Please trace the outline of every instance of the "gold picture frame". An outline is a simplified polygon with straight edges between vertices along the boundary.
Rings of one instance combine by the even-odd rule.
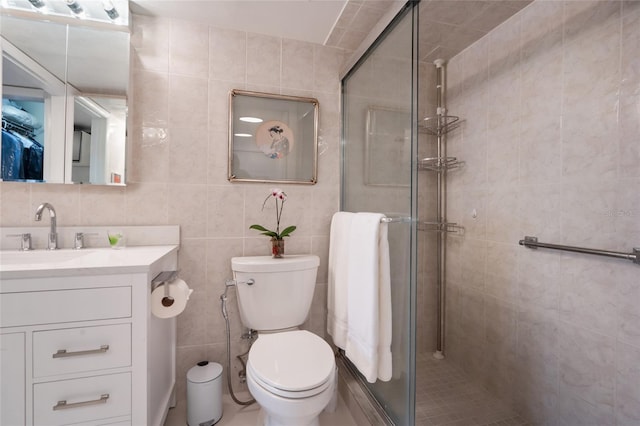
[[[229,131],[228,178],[229,182],[262,182],[312,184],[317,183],[317,154],[318,116],[319,104],[317,99],[239,90],[234,89],[229,92]]]

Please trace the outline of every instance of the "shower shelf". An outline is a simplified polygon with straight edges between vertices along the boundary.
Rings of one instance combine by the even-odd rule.
[[[434,136],[441,136],[459,127],[461,123],[458,116],[440,115],[435,116],[427,117],[423,119],[423,125],[422,129],[427,133]]]
[[[462,167],[465,163],[462,161],[458,161],[456,157],[435,157],[431,158],[425,158],[418,161],[418,170],[426,170],[439,172],[443,171],[450,170]]]
[[[464,227],[452,222],[418,222],[418,231],[431,231],[453,233],[460,234],[460,235],[464,234]]]

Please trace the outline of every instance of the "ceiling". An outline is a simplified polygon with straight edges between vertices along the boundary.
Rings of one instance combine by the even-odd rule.
[[[205,23],[217,27],[228,28],[321,44],[324,44],[348,0],[187,0],[132,0],[130,4],[131,11],[138,14],[173,18]]]
[[[356,50],[378,22],[395,4],[406,0],[131,0],[131,11],[138,14],[181,19],[205,23],[209,25],[317,43],[352,51]],[[420,21],[420,60],[431,61],[437,58],[448,60],[482,37],[531,2],[533,0],[422,0],[419,7]]]

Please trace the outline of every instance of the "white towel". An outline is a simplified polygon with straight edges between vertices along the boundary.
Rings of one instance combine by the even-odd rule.
[[[347,294],[348,284],[347,275],[349,239],[349,231],[354,214],[349,212],[338,212],[334,214],[331,222],[329,256],[328,269],[327,328],[328,334],[332,336],[335,345],[343,349],[346,348],[348,323],[347,322]]]
[[[388,237],[388,226],[386,222],[380,224],[379,242],[379,260],[378,264],[379,288],[379,331],[378,354],[378,379],[385,381],[389,381],[392,377],[392,354],[391,350],[392,338],[392,307],[391,288],[390,259]]]
[[[391,300],[387,224],[380,221],[385,215],[374,213],[350,213],[340,212],[335,215],[332,221],[329,264],[328,321],[328,331],[332,336],[336,345],[344,349],[346,355],[371,384],[378,379],[385,381],[390,380],[392,375],[391,338]]]

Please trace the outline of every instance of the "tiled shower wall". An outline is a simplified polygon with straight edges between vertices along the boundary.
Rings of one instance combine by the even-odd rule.
[[[0,226],[34,226],[33,213],[41,202],[48,201],[57,209],[59,225],[150,225],[177,224],[181,227],[180,274],[195,291],[186,309],[178,318],[177,376],[178,398],[185,398],[185,372],[198,361],[207,359],[225,364],[225,327],[221,313],[219,296],[223,293],[225,280],[231,277],[230,258],[234,256],[271,254],[268,239],[247,228],[254,222],[269,227],[276,226],[273,208],[261,211],[263,201],[274,185],[228,183],[227,178],[228,126],[228,93],[231,88],[317,98],[319,102],[319,176],[317,185],[281,185],[288,195],[282,218],[284,226],[295,224],[298,228],[286,242],[286,254],[312,253],[321,257],[314,303],[306,328],[324,336],[325,324],[328,241],[331,216],[339,207],[339,74],[345,54],[343,50],[292,40],[208,27],[198,23],[159,19],[135,15],[133,19],[132,46],[133,52],[130,112],[128,179],[126,187],[93,187],[89,185],[56,185],[1,183]],[[234,356],[246,350],[247,344],[242,340],[233,289],[229,302]]]
[[[538,237],[540,241],[630,252],[640,241],[640,1],[543,1],[537,0],[449,62],[449,111],[465,120],[461,128],[448,137],[449,154],[466,162],[466,168],[449,173],[449,220],[466,226],[466,235],[448,238],[447,356],[534,423],[566,425],[637,425],[640,421],[640,266],[629,261],[521,247],[517,242],[526,235]]]

